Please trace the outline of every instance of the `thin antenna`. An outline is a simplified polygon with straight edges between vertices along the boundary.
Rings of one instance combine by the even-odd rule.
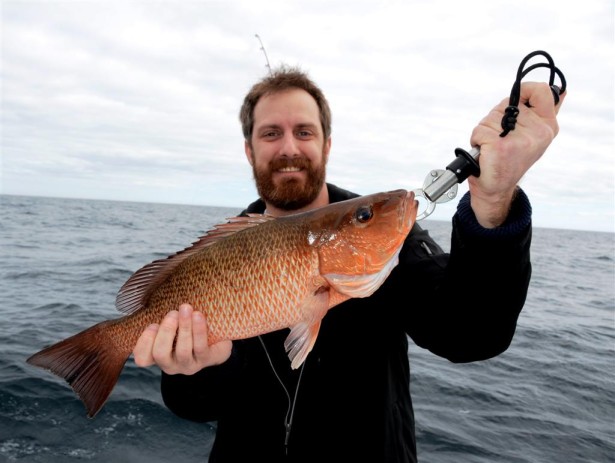
[[[270,64],[267,54],[261,39],[259,35],[255,33],[255,37],[259,40],[261,47],[260,49],[262,50],[266,60],[266,66],[269,70],[269,74],[272,74],[272,70]]]

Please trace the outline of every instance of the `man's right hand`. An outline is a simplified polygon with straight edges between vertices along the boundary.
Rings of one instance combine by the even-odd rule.
[[[193,310],[192,306],[188,304],[182,304],[179,308],[168,313],[160,324],[153,324],[147,327],[141,335],[136,344],[133,351],[135,364],[140,367],[146,367],[156,364],[167,374],[180,374],[191,375],[206,367],[223,363],[231,356],[232,341],[222,341],[209,346],[207,336],[208,330],[206,318],[201,312]]]

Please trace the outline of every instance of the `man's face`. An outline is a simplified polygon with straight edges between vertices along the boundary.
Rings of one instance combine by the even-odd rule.
[[[324,185],[326,165],[331,144],[330,138],[325,141],[321,125],[318,105],[311,95],[300,89],[292,89],[261,97],[254,109],[254,124],[251,142],[245,144],[245,152],[253,168],[253,172],[259,194],[267,202],[278,208],[286,210],[294,210],[308,205],[315,200]]]

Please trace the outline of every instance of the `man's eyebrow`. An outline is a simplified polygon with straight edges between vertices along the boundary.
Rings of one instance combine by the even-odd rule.
[[[294,126],[295,129],[303,129],[305,128],[314,129],[319,127],[319,125],[314,123],[308,122],[304,122],[306,123],[299,123]],[[278,129],[282,128],[280,124],[272,123],[267,123],[269,124],[264,124],[260,126],[256,126],[255,128],[256,130],[271,129]]]
[[[264,124],[260,126],[257,126],[258,129],[263,129],[276,128],[280,128],[280,126],[281,125],[272,123],[270,124]]]

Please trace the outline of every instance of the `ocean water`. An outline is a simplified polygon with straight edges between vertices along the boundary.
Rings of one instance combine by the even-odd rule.
[[[239,209],[13,196],[2,195],[0,210],[0,462],[173,462],[206,462],[215,434],[215,424],[196,424],[176,418],[162,404],[159,392],[159,370],[138,368],[129,360],[107,404],[94,419],[87,419],[83,405],[62,379],[25,363],[27,357],[45,346],[118,314],[113,306],[118,289],[137,268],[187,247],[212,225],[238,213]],[[419,460],[424,463],[606,463],[615,461],[615,234],[535,228],[532,251],[534,272],[526,306],[520,317],[517,333],[509,350],[493,360],[463,365],[452,364],[411,344],[412,391],[416,413]],[[424,220],[423,225],[447,249],[450,223]]]

